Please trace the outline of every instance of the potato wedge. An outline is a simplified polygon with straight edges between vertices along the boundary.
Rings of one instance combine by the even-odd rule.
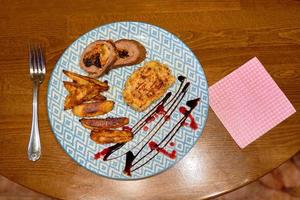
[[[84,100],[81,102],[85,101],[88,101],[94,98],[95,97],[101,95],[99,94],[101,91],[99,87],[96,87],[98,88],[92,86],[92,87],[90,87],[91,85],[90,84],[88,85],[79,86],[81,87],[78,89],[76,94],[79,96],[80,96],[79,94],[83,92],[84,92],[85,96],[81,99]]]
[[[92,84],[82,85],[76,84],[78,83],[68,82],[64,82],[64,86],[66,87],[70,94],[67,97],[66,96],[64,109],[66,110],[72,108],[76,105],[78,105],[84,102],[92,100],[95,97],[100,95],[101,89],[99,86],[96,86]],[[100,98],[103,99],[106,97],[98,97],[92,101],[96,101],[96,99],[100,100]]]
[[[102,130],[92,130],[90,137],[93,141],[99,144],[118,143],[123,143],[132,140],[133,136],[132,132],[128,131],[120,130],[100,129]]]
[[[79,120],[84,127],[90,129],[102,129],[117,128],[121,127],[129,123],[129,119],[125,117],[121,117],[117,118],[113,118],[97,119],[88,119],[84,118]]]
[[[102,91],[107,91],[109,88],[108,83],[106,81],[104,82],[98,80],[90,77],[81,75],[65,70],[63,70],[63,72],[64,74],[75,82],[81,85],[92,84],[99,85],[97,86],[101,87]]]
[[[102,102],[106,100],[107,98],[104,96],[100,94],[96,96],[95,96],[88,101],[89,102]]]
[[[73,107],[72,111],[74,115],[81,117],[89,117],[106,114],[112,110],[114,106],[114,102],[112,101],[105,101],[101,102],[83,103],[79,105]]]
[[[76,92],[76,90],[80,85],[78,83],[66,81],[63,81],[64,86],[68,92],[72,94]]]
[[[70,94],[66,96],[64,104],[64,110],[72,109],[73,107],[77,105],[76,101],[75,100],[71,94]]]
[[[81,90],[77,92],[77,90],[75,93],[67,95],[66,99],[65,97],[64,110],[72,109],[75,106],[80,104],[84,101],[84,97],[86,96],[88,91],[86,90]],[[96,93],[95,96],[97,95]]]

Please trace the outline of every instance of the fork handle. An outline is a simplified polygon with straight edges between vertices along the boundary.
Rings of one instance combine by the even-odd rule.
[[[38,94],[39,84],[38,80],[34,80],[33,94],[32,115],[32,125],[30,138],[28,146],[28,159],[32,161],[35,161],[39,159],[41,154],[41,146],[39,133],[38,118]]]

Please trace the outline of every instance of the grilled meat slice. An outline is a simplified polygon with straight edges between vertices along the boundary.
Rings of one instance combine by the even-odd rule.
[[[124,66],[128,66],[140,63],[141,62],[145,59],[146,55],[146,50],[144,46],[135,40],[122,39],[117,41],[116,40],[115,44],[117,51],[117,59],[113,65],[112,64],[112,68],[116,68]]]
[[[79,66],[88,73],[90,77],[96,78],[106,73],[110,66],[112,66],[117,59],[117,54],[116,49],[114,43],[110,40],[98,40],[96,41],[91,43],[86,47],[81,56]]]

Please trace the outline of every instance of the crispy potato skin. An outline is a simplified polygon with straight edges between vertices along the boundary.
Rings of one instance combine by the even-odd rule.
[[[93,141],[99,144],[118,143],[128,142],[128,141],[132,140],[133,136],[132,132],[129,131],[119,130],[99,129],[101,130],[94,129],[96,130],[92,130],[90,137]]]
[[[84,127],[90,129],[103,129],[118,128],[128,124],[129,123],[129,119],[125,117],[121,117],[117,118],[113,118],[97,119],[88,119],[84,118],[79,120]]]
[[[73,114],[80,117],[91,117],[99,115],[103,115],[109,112],[113,109],[114,105],[114,102],[112,101],[104,101],[102,102],[83,103],[82,104],[74,106],[72,110]]]
[[[65,110],[70,109],[72,109],[74,106],[79,105],[84,102],[87,101],[88,101],[99,95],[100,91],[101,93],[101,88],[92,84],[80,85],[76,83],[70,82],[64,82],[64,85],[69,92],[69,95],[66,97],[64,107]]]
[[[75,82],[81,85],[92,84],[99,85],[97,86],[101,87],[102,91],[107,91],[109,88],[108,83],[105,81],[103,82],[93,78],[86,76],[81,75],[65,70],[63,70],[63,72],[64,74]]]
[[[63,81],[64,86],[68,92],[72,94],[75,93],[76,89],[80,86],[78,83],[66,81]]]
[[[76,104],[77,103],[73,101],[76,99],[72,98],[72,94],[71,96],[70,94],[66,96],[64,104],[64,110],[72,109]]]
[[[64,86],[69,93],[65,100],[64,107],[65,110],[74,108],[76,106],[81,104],[85,102],[101,102],[106,100],[106,98],[100,94],[101,92],[106,91],[109,89],[108,83],[106,81],[104,82],[94,79],[90,77],[80,75],[69,71],[63,70],[63,73],[68,77],[73,80],[73,82],[65,81],[63,81],[64,85]]]
[[[114,108],[114,102],[106,99],[107,98],[100,93],[107,90],[108,90],[108,83],[99,81],[95,79],[76,74],[72,72],[66,71],[64,69],[64,73],[72,80],[72,82],[64,81],[64,86],[69,93],[65,98],[64,107],[65,110],[72,109],[72,113],[76,116],[81,117],[94,117],[94,116],[107,114],[109,112]],[[112,118],[111,117],[107,118],[99,119],[91,118],[84,118],[79,120],[85,128],[91,129],[91,134],[90,136],[92,140],[99,144],[117,143],[121,143],[130,141],[133,137],[133,132],[126,130],[117,130],[114,128],[119,128],[129,123],[129,119],[125,117]]]
[[[97,95],[92,98],[88,101],[86,102],[102,102],[108,99],[104,96],[100,94],[98,95]]]

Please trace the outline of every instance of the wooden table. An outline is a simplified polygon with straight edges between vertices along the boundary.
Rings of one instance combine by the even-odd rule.
[[[136,1],[110,1],[106,2],[85,0],[51,1],[1,1],[0,16],[0,66],[0,93],[1,97],[0,110],[0,173],[14,181],[35,190],[58,198],[75,199],[198,199],[215,196],[235,189],[255,180],[287,160],[300,149],[300,116],[298,112],[243,150],[239,149],[214,113],[210,109],[208,120],[203,135],[189,154],[171,169],[161,174],[144,180],[134,181],[116,181],[98,176],[78,166],[62,149],[55,139],[49,125],[46,108],[46,91],[50,73],[61,54],[76,38],[93,28],[109,22],[132,20],[148,22],[162,27],[174,33],[190,46],[201,62],[205,71],[209,85],[214,83],[254,56],[258,57],[298,111],[300,107],[300,1],[263,0],[246,0],[207,1],[190,3],[183,1],[173,2],[145,1],[141,4]],[[47,69],[48,71],[45,82],[40,89],[40,128],[43,153],[41,159],[34,163],[27,160],[27,147],[31,125],[32,81],[29,79],[28,68],[27,45],[29,41],[39,41],[46,45]]]

